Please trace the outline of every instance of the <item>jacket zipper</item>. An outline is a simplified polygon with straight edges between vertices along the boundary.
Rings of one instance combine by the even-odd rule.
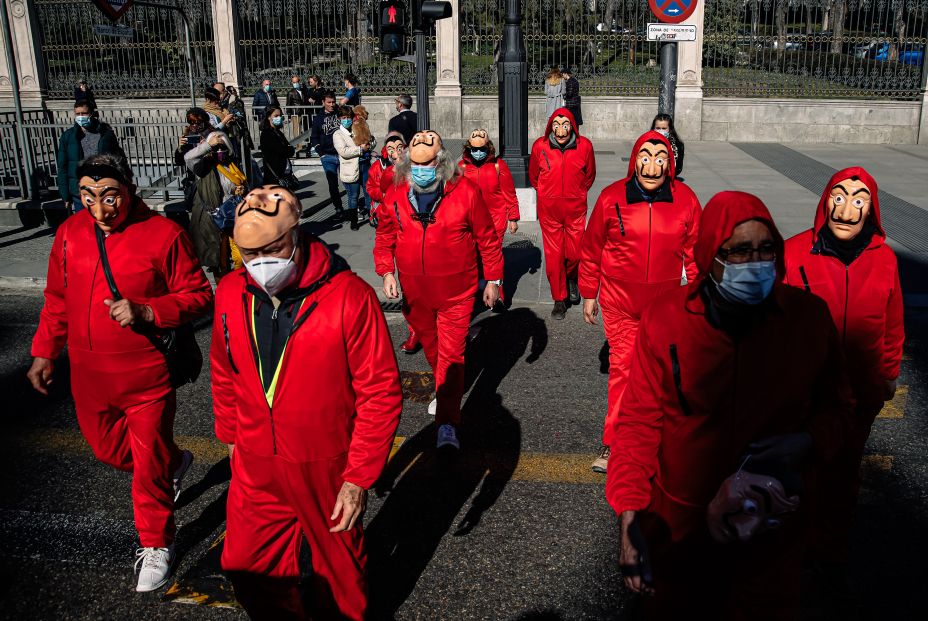
[[[235,374],[239,375],[239,372],[232,356],[230,344],[230,336],[227,324],[227,313],[222,313],[221,317],[226,351],[230,365]]]
[[[63,242],[63,249],[62,253],[63,259],[63,285],[66,289],[67,285],[67,241],[66,238]]]
[[[260,357],[254,335],[251,330],[251,310],[248,304],[247,294],[243,291],[242,295],[243,309],[243,321],[245,325],[245,332],[253,352],[256,374],[258,376],[259,384],[262,390],[264,389],[261,374],[258,370],[260,362]],[[272,450],[274,455],[277,455],[276,435],[273,414],[273,408],[270,404],[268,407],[272,439]]]
[[[422,225],[423,229],[422,234],[421,257],[422,269],[422,274],[425,275],[426,270],[424,253],[425,251],[425,245],[426,235],[428,227],[427,223],[423,222]]]
[[[804,266],[799,266],[799,271],[801,278],[803,282],[803,286],[805,291],[811,293],[811,289],[810,284],[805,271]]]
[[[621,236],[626,236],[626,234],[623,220],[620,209],[618,201],[615,205],[616,212],[620,229]]]
[[[550,162],[550,160],[546,152],[547,151],[542,150],[541,152],[544,157],[546,161],[548,171],[550,172],[552,169]]]
[[[649,207],[649,219],[648,242],[648,246],[646,268],[646,282],[650,282],[650,279],[649,275],[650,271],[650,253],[652,241],[652,207],[653,203],[649,201],[648,203]]]
[[[844,305],[843,325],[842,334],[842,346],[846,346],[847,320],[848,309],[849,289],[849,266],[845,264],[845,282]]]

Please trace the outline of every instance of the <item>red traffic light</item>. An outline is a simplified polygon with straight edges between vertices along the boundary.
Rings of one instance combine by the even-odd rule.
[[[397,1],[386,1],[380,3],[381,25],[382,28],[401,28],[405,26],[405,8],[401,2]]]

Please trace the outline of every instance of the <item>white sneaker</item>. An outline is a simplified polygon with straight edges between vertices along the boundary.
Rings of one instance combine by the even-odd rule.
[[[135,566],[138,575],[137,592],[149,592],[160,588],[169,580],[171,572],[171,566],[174,556],[174,544],[166,548],[139,548],[136,553],[137,559]]]
[[[182,480],[192,464],[194,459],[192,453],[188,450],[182,450],[182,460],[180,465],[174,473],[173,478],[174,501],[176,502],[180,495]]]
[[[436,397],[429,403],[428,408],[427,410],[429,415],[434,416],[437,414],[437,397]]]
[[[444,424],[439,427],[437,437],[437,442],[436,447],[439,449],[446,446],[450,446],[456,449],[460,450],[460,444],[454,426],[448,424]]]

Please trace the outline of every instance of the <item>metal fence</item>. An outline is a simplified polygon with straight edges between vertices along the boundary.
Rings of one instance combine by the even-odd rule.
[[[836,98],[886,98],[902,100],[918,99],[925,82],[925,55],[928,32],[928,0],[713,0],[705,3],[705,32],[703,56],[703,80],[705,96]]]
[[[529,87],[532,92],[543,92],[543,83],[551,66],[570,66],[581,83],[582,93],[593,95],[657,95],[659,43],[646,41],[646,24],[653,19],[647,0],[522,0],[523,20],[529,76]],[[462,87],[466,94],[496,94],[498,89],[497,65],[506,9],[506,0],[460,0],[461,58]]]
[[[183,22],[174,11],[136,5],[129,9],[115,28],[98,8],[86,0],[34,0],[35,13],[40,27],[42,57],[49,97],[55,99],[72,99],[77,81],[83,78],[88,82],[96,95],[102,97],[168,97],[188,94],[189,84]],[[211,0],[169,0],[185,11],[190,23],[193,75],[195,84],[213,83],[216,72]]]
[[[393,95],[402,92],[411,92],[415,87],[415,71],[412,64],[391,59],[379,53],[378,25],[380,0],[236,0],[240,34],[243,89],[256,87],[269,78],[278,90],[289,86],[291,75],[320,75],[324,85],[338,93],[344,93],[343,76],[350,71],[358,77],[362,93]],[[435,40],[434,36],[428,38],[429,55],[434,57]],[[408,53],[412,53],[412,39],[407,37]],[[430,82],[434,85],[435,77],[431,71]]]

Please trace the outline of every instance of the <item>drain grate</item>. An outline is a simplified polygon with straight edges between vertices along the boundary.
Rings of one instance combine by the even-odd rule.
[[[386,313],[398,313],[402,312],[402,301],[381,301],[380,306],[381,304],[382,311]]]
[[[615,151],[611,150],[594,150],[594,154],[597,155],[615,155],[616,153]]]
[[[734,146],[818,196],[823,190],[823,185],[837,170],[784,145],[771,143],[736,143]],[[889,237],[915,252],[928,253],[928,211],[881,189],[879,193],[881,222]]]

